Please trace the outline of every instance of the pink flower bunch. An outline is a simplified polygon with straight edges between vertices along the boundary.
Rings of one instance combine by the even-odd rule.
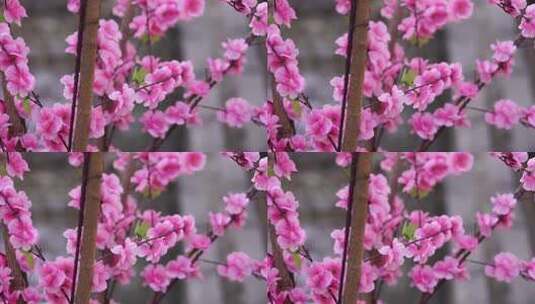
[[[432,267],[427,265],[415,265],[411,270],[409,274],[411,281],[411,286],[415,286],[417,288],[421,291],[426,293],[430,293],[433,291],[439,280],[434,271]]]
[[[439,216],[429,216],[421,211],[413,211],[409,216],[411,223],[417,227],[414,236],[416,240],[421,240],[407,246],[408,254],[414,261],[421,264],[426,262],[429,257],[433,256],[438,249],[445,245],[447,241],[461,239],[465,235],[464,231],[462,218],[458,216],[452,216],[450,217],[445,215]]]
[[[140,15],[135,16],[129,26],[134,32],[135,37],[141,38],[145,35],[152,37],[158,37],[163,36],[168,29],[180,22],[190,21],[203,15],[206,1],[202,0],[142,0],[135,3],[139,8]]]
[[[489,0],[488,2],[496,5],[502,9],[505,12],[509,14],[514,17],[518,17],[522,12],[522,10],[526,8],[527,3],[523,0]]]
[[[511,129],[520,122],[524,115],[525,110],[512,101],[507,99],[502,99],[495,103],[492,111],[485,114],[485,121],[490,124],[495,126],[501,129]]]
[[[505,193],[507,194],[499,194],[493,197],[491,197],[491,202],[493,206],[492,210],[494,214],[501,216],[506,216],[510,214],[514,208],[517,202],[513,194],[509,193]]]
[[[54,105],[41,109],[38,115],[36,126],[36,132],[42,139],[43,144],[46,149],[50,151],[65,151],[65,144],[68,140],[70,125],[71,110],[69,104],[63,104],[55,103]]]
[[[10,26],[6,23],[0,23],[0,69],[3,73],[5,78],[7,90],[11,95],[21,97],[26,97],[33,89],[35,85],[35,78],[31,73],[28,64],[28,55],[30,51],[25,42],[22,38],[14,38],[11,33]],[[15,0],[6,2],[11,5],[18,4],[18,1]],[[9,15],[6,14],[6,20]]]
[[[320,304],[321,300],[329,297],[329,292],[336,293],[340,285],[341,261],[337,258],[327,258],[320,262],[314,262],[308,265],[306,272],[306,286],[311,289],[312,295],[312,299]]]
[[[292,27],[291,26],[292,21],[297,19],[297,17],[295,11],[290,4],[288,0],[278,0],[277,3],[274,8],[274,21],[276,25],[280,26],[284,25],[288,27]]]
[[[112,105],[108,110],[104,112],[107,121],[111,122],[121,130],[127,130],[130,124],[134,121],[133,112],[138,97],[134,89],[130,87],[126,84],[122,84],[124,85],[118,90],[114,91],[108,96]]]
[[[381,174],[372,174],[370,177],[368,194],[369,214],[366,229],[366,236],[364,246],[368,251],[374,248],[378,249],[382,248],[385,241],[390,242],[393,235],[393,230],[402,220],[401,213],[402,209],[395,205],[391,206],[389,202],[390,188],[385,176]],[[336,193],[339,199],[336,203],[336,206],[347,210],[347,205],[349,193],[349,186],[345,186]],[[335,248],[343,248],[343,229],[331,236],[335,238]]]
[[[243,282],[244,279],[252,274],[255,270],[257,263],[246,254],[242,252],[233,252],[226,257],[227,261],[225,265],[221,265],[217,267],[217,270],[220,275],[232,281]]]
[[[502,252],[494,257],[494,263],[491,265],[485,266],[485,274],[489,277],[493,278],[498,281],[510,282],[514,279],[519,276],[521,270],[522,264],[520,260],[516,256],[511,253],[507,252]]]
[[[47,261],[38,266],[37,271],[39,275],[39,286],[43,291],[43,299],[52,303],[67,303],[63,294],[65,292],[72,288],[72,280],[74,269],[74,261],[72,257],[63,257],[59,256],[53,261]]]
[[[145,267],[143,271],[141,272],[141,276],[143,280],[144,285],[149,286],[153,290],[159,292],[164,292],[167,288],[170,283],[171,279],[163,265],[152,265],[152,264]]]
[[[535,191],[535,159],[531,158],[527,163],[524,171],[520,180],[524,189],[527,191]]]
[[[245,99],[236,97],[237,98],[232,98],[226,101],[224,111],[219,111],[217,116],[220,121],[225,123],[232,127],[241,127],[245,124],[251,120],[253,113],[254,109]]]
[[[142,104],[146,107],[152,110],[156,109],[160,103],[165,99],[167,95],[172,93],[173,91],[182,86],[186,86],[188,89],[193,90],[205,95],[207,90],[205,83],[196,82],[195,79],[193,64],[189,61],[180,62],[175,60],[169,61],[160,61],[156,58],[147,56],[142,59],[140,63],[142,70],[149,72],[144,78],[138,90],[138,102]]]
[[[200,271],[198,265],[194,264],[191,259],[182,255],[167,263],[166,268],[168,276],[172,279],[178,279],[183,280],[189,278],[196,277],[200,277]]]
[[[29,171],[28,165],[20,153],[10,153],[5,155],[6,159],[2,160],[2,165],[6,170],[7,176],[0,177],[0,221],[7,227],[7,231],[10,235],[9,240],[12,246],[17,249],[28,250],[37,243],[39,234],[33,224],[30,208],[32,203],[24,192],[15,190],[13,178],[17,178],[22,180],[25,172]]]
[[[503,75],[507,76],[511,74],[514,63],[514,55],[516,51],[516,47],[515,42],[511,41],[498,41],[490,46],[494,53],[491,61],[487,60],[476,60],[476,69],[479,77],[479,81],[485,84],[489,84],[496,75]]]
[[[274,170],[275,175],[270,177],[269,183],[267,186],[267,194],[268,216],[269,221],[275,228],[275,232],[277,236],[277,242],[281,248],[294,251],[304,244],[306,237],[305,230],[301,227],[298,214],[298,208],[299,204],[292,193],[283,190],[280,179],[285,178],[289,179],[290,173],[294,171],[295,166],[286,153],[276,153],[274,156],[275,163],[281,162],[278,166],[279,170]],[[288,168],[287,170],[282,168]]]
[[[139,220],[149,225],[146,238],[142,240],[136,251],[139,256],[154,264],[147,265],[141,274],[144,284],[157,292],[164,292],[173,280],[181,280],[201,276],[194,255],[208,249],[217,238],[223,235],[225,230],[232,225],[239,228],[244,226],[246,218],[246,207],[250,201],[245,193],[232,193],[222,199],[225,203],[225,211],[220,213],[209,213],[209,221],[211,225],[211,231],[205,235],[197,233],[195,225],[195,219],[189,215],[182,216],[178,215],[162,216],[152,211],[145,211]],[[227,263],[218,267],[217,271],[221,276],[233,281],[242,281],[248,276],[257,271],[258,263],[242,252],[235,252],[227,255]],[[169,249],[175,246],[181,239],[188,242],[187,255],[181,255],[169,262],[165,266],[157,264],[161,257],[165,255]],[[246,154],[253,163],[258,162],[258,155]],[[245,155],[234,154],[231,158],[236,159]]]
[[[490,155],[499,159],[505,164],[509,167],[516,171],[523,169],[525,164],[528,159],[528,153],[524,152],[491,152]]]
[[[73,13],[78,13],[80,8],[80,0],[67,0],[67,7],[68,11],[72,12]]]
[[[136,186],[135,191],[142,192],[154,191],[154,195],[166,188],[168,184],[180,176],[189,175],[202,170],[205,166],[206,162],[206,154],[198,152],[159,152],[157,153],[138,153],[133,157],[141,162],[142,166],[140,169],[135,171],[131,179],[132,183]]]
[[[249,203],[249,199],[248,194],[244,193],[230,193],[226,196],[222,198],[225,204],[225,208],[223,212],[219,212],[215,213],[211,212],[209,214],[209,222],[212,229],[212,233],[216,236],[223,236],[225,232],[228,227],[233,226],[237,228],[242,228],[247,218],[247,213],[246,208]]]
[[[409,162],[410,168],[402,172],[398,180],[403,187],[403,191],[421,195],[421,194],[431,190],[437,183],[441,181],[449,175],[457,175],[471,170],[473,163],[473,156],[468,153],[464,152],[438,153],[402,153],[401,158]]]
[[[420,111],[424,110],[439,96],[446,90],[456,85],[460,84],[463,79],[462,66],[457,63],[450,64],[444,63],[428,64],[419,59],[413,59],[409,65],[411,71],[418,71],[414,81],[414,86],[407,95],[407,104]]]
[[[432,37],[434,33],[445,26],[449,23],[467,19],[472,16],[473,8],[473,4],[471,0],[431,0],[419,1],[412,0],[401,2],[401,6],[408,10],[410,16],[404,17],[398,27],[403,34],[403,39],[428,39]],[[392,18],[392,15],[387,11],[383,11],[383,16],[387,18]]]
[[[135,204],[127,204],[123,205],[121,198],[124,190],[118,178],[115,174],[104,174],[102,178],[101,191],[101,213],[98,225],[96,245],[98,249],[113,249],[116,245],[124,242],[124,237],[128,232],[129,227],[135,220],[134,211],[135,213]],[[77,245],[77,229],[67,229],[63,234],[67,241],[67,252],[74,256]],[[69,195],[71,199],[68,203],[68,206],[78,209],[80,208],[81,191],[81,187],[79,186],[70,191]]]
[[[348,13],[351,7],[351,1],[349,0],[336,0],[336,11],[340,14],[344,15]]]
[[[409,122],[411,126],[411,132],[416,134],[423,139],[432,140],[437,132],[439,127],[438,123],[434,117],[431,113],[423,112],[415,112],[412,116]]]
[[[93,90],[96,95],[101,96],[108,95],[112,93],[114,89],[114,82],[118,79],[123,79],[127,76],[123,74],[128,71],[128,66],[123,65],[123,55],[119,44],[122,39],[122,34],[117,23],[113,20],[100,20],[97,41],[97,63],[95,73],[95,77],[93,85]],[[73,97],[73,88],[74,84],[73,75],[65,75],[61,80],[64,85],[64,97],[70,101]],[[66,40],[68,46],[65,51],[76,56],[77,52],[78,37],[78,33],[76,32],[68,36]]]
[[[281,36],[280,29],[274,25],[271,25],[268,30],[266,43],[268,58],[268,69],[274,76],[277,90],[282,97],[296,98],[304,90],[305,82],[303,77],[300,72],[297,60],[297,56],[299,52],[294,43],[291,39],[285,39]]]
[[[306,121],[306,132],[311,138],[315,150],[324,151],[333,151],[331,140],[335,140],[338,136],[339,132],[339,126],[341,118],[340,111],[340,106],[332,105],[324,105],[322,108],[314,109],[307,114]]]
[[[519,28],[521,31],[523,37],[528,38],[535,38],[535,5],[531,4],[525,8],[525,13],[519,26]],[[524,5],[525,7],[525,2]]]
[[[143,129],[153,137],[163,139],[172,125],[195,124],[200,124],[201,120],[195,108],[202,98],[206,97],[215,83],[221,80],[223,75],[228,73],[237,74],[242,72],[245,61],[245,57],[249,42],[243,39],[230,39],[222,43],[224,50],[224,59],[208,59],[211,76],[205,81],[195,79],[192,63],[188,61],[182,62],[174,61],[157,63],[153,57],[145,57],[142,62],[143,70],[152,71],[144,77],[145,84],[140,87],[137,102],[142,103],[151,110],[144,113],[140,119]],[[235,113],[220,119],[236,127],[241,127],[245,121],[244,119],[252,115],[252,110],[237,114],[238,108],[243,107],[243,102],[231,101],[229,113]],[[165,98],[182,85],[187,89],[184,95],[186,102],[178,101],[164,111],[155,109]]]
[[[520,181],[524,190],[529,191],[535,191],[535,158],[528,159],[528,153],[524,152],[494,152],[490,154],[498,158],[502,161],[509,167],[516,171],[522,171],[522,176],[520,177]]]
[[[196,233],[195,221],[193,217],[189,215],[182,216],[178,215],[163,216],[147,210],[142,216],[143,223],[147,223],[149,226],[146,237],[149,241],[142,244],[138,247],[138,255],[153,263],[157,263],[166,253],[180,241],[185,239],[188,240],[195,245],[195,240],[200,237]]]
[[[5,6],[4,17],[6,22],[11,23],[15,23],[20,26],[22,18],[27,17],[27,14],[25,8],[20,4],[19,0],[6,0],[5,2]]]

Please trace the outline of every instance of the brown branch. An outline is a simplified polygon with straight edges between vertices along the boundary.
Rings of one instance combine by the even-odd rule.
[[[11,285],[10,287],[12,291],[17,290],[21,290],[27,287],[27,281],[25,275],[22,271],[16,257],[16,252],[9,239],[9,235],[8,228],[5,224],[0,222],[0,229],[2,233],[2,237],[4,241],[5,257],[6,257],[7,265],[10,269],[12,278]],[[2,159],[2,165],[7,164],[7,159]],[[21,299],[16,303],[24,303]]]
[[[103,164],[102,153],[97,152],[93,153],[84,153],[84,162],[88,162],[88,168],[87,181],[84,209],[79,211],[84,213],[82,233],[82,241],[80,245],[80,273],[77,282],[72,283],[76,286],[75,304],[84,304],[89,303],[92,288],[93,268],[95,260],[96,244],[96,237],[99,214],[100,214],[100,195],[101,179],[103,171]]]
[[[1,78],[3,94],[4,98],[4,103],[9,119],[10,124],[9,128],[8,133],[10,137],[19,136],[23,135],[26,131],[26,129],[24,121],[18,114],[14,100],[13,96],[8,92],[6,81],[4,77],[0,77]],[[23,151],[24,149],[18,144],[16,148],[17,151]]]
[[[269,231],[270,241],[272,249],[272,253],[274,260],[274,265],[278,272],[280,279],[277,283],[280,291],[288,291],[294,288],[295,284],[291,274],[286,266],[283,255],[283,251],[277,242],[277,236],[274,229],[275,229],[273,225],[269,223]],[[290,299],[286,299],[285,303],[292,303]]]
[[[280,291],[289,291],[295,287],[295,283],[289,270],[288,269],[284,260],[283,251],[279,245],[277,241],[277,236],[273,224],[269,223],[269,234],[273,255],[274,261],[274,265],[278,271],[280,279],[277,283],[278,287]],[[273,152],[268,155],[268,167],[273,168],[275,161]],[[293,303],[288,297],[284,303],[287,304]],[[266,197],[266,205],[267,203],[267,195]],[[272,170],[268,170],[269,173]]]
[[[360,129],[361,113],[363,93],[362,92],[367,56],[367,41],[370,6],[371,0],[352,0],[352,20],[350,23],[348,50],[349,49],[348,59],[350,63],[349,74],[345,77],[344,100],[342,110],[342,118],[343,124],[340,130],[340,135],[339,142],[341,142],[341,151],[352,152],[356,151]],[[344,112],[347,107],[347,113]]]
[[[8,267],[10,268],[11,272],[12,279],[10,287],[12,291],[21,290],[27,287],[27,282],[25,276],[20,267],[16,258],[16,254],[15,250],[9,240],[9,236],[8,229],[5,224],[1,224],[0,227],[1,228],[4,241],[5,252]],[[17,303],[24,303],[23,299],[19,299]]]
[[[89,135],[89,130],[91,118],[94,73],[96,61],[97,49],[97,34],[99,25],[99,21],[101,0],[87,0],[86,7],[82,6],[81,10],[85,9],[85,18],[80,22],[84,25],[83,30],[83,37],[82,42],[78,41],[78,43],[82,43],[80,57],[80,97],[76,108],[76,112],[73,143],[74,147],[68,147],[73,151],[86,151]],[[73,102],[75,97],[73,95]]]
[[[295,133],[295,129],[292,122],[289,117],[284,107],[283,100],[281,96],[278,93],[276,89],[276,83],[273,77],[272,84],[272,90],[273,108],[274,114],[278,117],[279,121],[280,127],[277,134],[279,139],[292,137]]]
[[[358,293],[361,277],[361,273],[364,251],[363,245],[365,228],[368,212],[368,187],[372,164],[372,157],[373,153],[353,153],[352,168],[353,168],[350,186],[350,192],[349,196],[351,200],[348,206],[348,212],[350,215],[350,221],[349,236],[345,245],[347,248],[347,265],[342,265],[343,270],[347,266],[347,273],[345,277],[345,282],[341,285],[343,296],[342,295],[343,303],[356,303],[358,297]]]

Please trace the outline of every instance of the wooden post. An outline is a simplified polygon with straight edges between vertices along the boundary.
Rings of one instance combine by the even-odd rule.
[[[351,42],[351,53],[347,56],[350,56],[350,63],[348,91],[345,97],[346,111],[344,115],[344,119],[341,151],[352,152],[356,151],[360,130],[362,101],[363,93],[362,94],[367,55],[367,44],[368,28],[370,9],[370,0],[352,0],[352,7],[355,23],[351,25],[350,34],[352,31],[352,37],[349,38]]]
[[[85,153],[85,161],[89,161],[84,207],[80,212],[84,212],[83,226],[82,231],[82,237],[80,245],[80,262],[79,267],[80,271],[78,277],[76,287],[75,303],[80,304],[84,304],[89,303],[91,292],[93,273],[93,268],[95,260],[97,226],[100,213],[100,209],[101,199],[100,194],[101,180],[103,169],[103,164],[102,153],[97,152],[95,153]]]
[[[348,211],[350,214],[350,224],[348,237],[345,245],[347,249],[346,256],[347,262],[345,280],[343,287],[343,303],[356,303],[358,297],[364,251],[363,247],[365,228],[368,212],[368,187],[372,164],[372,157],[373,153],[364,153],[353,153],[352,176],[350,184],[350,196],[351,202],[348,202]]]
[[[78,43],[82,43],[80,68],[79,98],[76,107],[76,111],[74,131],[74,147],[70,150],[81,152],[86,151],[88,141],[92,107],[93,87],[94,73],[96,61],[97,49],[97,35],[99,23],[101,0],[86,0],[85,17],[82,21],[84,25],[83,36],[82,42],[78,41]],[[83,4],[80,9],[84,9]]]

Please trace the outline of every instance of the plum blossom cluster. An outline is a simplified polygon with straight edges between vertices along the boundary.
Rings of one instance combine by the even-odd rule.
[[[522,187],[525,191],[535,191],[535,160],[531,159],[528,159],[528,153],[522,152],[495,152],[490,154],[502,161],[502,162],[515,171],[521,172],[522,174],[520,180]]]
[[[365,227],[363,245],[365,252],[361,267],[361,277],[358,289],[359,293],[368,293],[375,290],[379,281],[392,285],[398,284],[403,276],[408,276],[411,286],[422,293],[422,300],[425,304],[444,280],[461,282],[470,278],[469,257],[485,239],[489,238],[494,230],[511,228],[514,221],[513,213],[519,199],[526,190],[521,188],[513,193],[497,193],[490,198],[489,213],[478,212],[475,216],[476,231],[465,229],[469,224],[459,215],[434,215],[412,206],[411,201],[422,199],[413,190],[418,188],[422,191],[432,191],[434,185],[444,180],[445,176],[462,174],[471,170],[473,165],[473,155],[466,153],[384,153],[380,163],[381,173],[372,173],[369,178],[368,201],[368,214]],[[306,241],[298,249],[281,247],[284,251],[284,266],[292,275],[295,283],[282,291],[279,284],[284,279],[280,272],[281,267],[276,265],[276,259],[273,255],[260,273],[268,285],[268,296],[273,303],[284,303],[289,300],[296,303],[336,303],[341,284],[342,262],[345,245],[345,228],[333,230],[330,236],[334,242],[332,256],[314,257],[306,248]],[[500,252],[489,262],[478,262],[480,270],[487,276],[500,282],[511,282],[515,279],[533,280],[534,259],[525,260],[509,252]],[[492,153],[513,169],[519,170],[527,168],[528,153]],[[348,202],[348,185],[337,192],[336,206],[346,210]],[[336,159],[337,164],[344,167],[351,161],[351,153],[338,153]],[[446,255],[438,259],[439,251],[447,245],[451,246]],[[289,171],[297,171],[296,167],[283,165]],[[409,270],[405,272],[401,266],[409,264]],[[290,162],[285,158],[281,158],[284,165]],[[399,189],[397,193],[392,193],[393,189]]]
[[[403,186],[403,191],[421,196],[427,192],[431,191],[434,186],[445,178],[450,175],[458,175],[471,170],[473,163],[473,156],[469,153],[464,152],[446,153],[404,153],[399,157],[404,160],[410,165],[408,169],[402,172],[397,181]],[[398,154],[388,154],[381,164],[383,169],[390,171],[395,164]]]
[[[28,165],[19,153],[9,153],[2,156],[0,165],[7,174],[0,177],[0,217],[2,225],[6,228],[9,235],[9,242],[13,248],[23,251],[29,251],[38,241],[38,232],[33,224],[30,208],[32,203],[23,191],[17,191],[14,184],[14,177],[22,180],[25,172],[29,171]]]
[[[473,12],[474,3],[470,0],[430,0],[428,1],[400,1],[400,6],[406,9],[409,13],[407,17],[403,18],[398,26],[398,28],[403,35],[403,38],[407,40],[414,39],[429,39],[440,29],[449,23],[456,22],[470,18]],[[392,19],[396,10],[397,1],[385,0],[385,5],[381,11],[382,16],[388,19]]]
[[[281,178],[290,179],[292,173],[296,171],[296,166],[287,153],[275,153],[273,156],[273,162],[272,175],[267,172],[269,177],[267,188],[265,190],[267,194],[268,216],[269,222],[274,227],[277,237],[277,241],[280,247],[292,251],[297,251],[304,243],[306,238],[306,234],[300,223],[298,211],[299,204],[292,192],[286,191],[282,188]]]
[[[5,22],[0,23],[0,67],[4,75],[8,92],[13,96],[25,97],[34,88],[35,80],[29,69],[28,62],[28,57],[29,49],[22,37],[14,38],[10,26],[13,24],[21,25],[22,18],[27,17],[26,9],[17,0],[5,1],[4,14]]]
[[[406,49],[411,45],[422,46],[432,39],[436,32],[452,22],[461,22],[473,16],[474,6],[472,0],[441,0],[405,1],[385,0],[381,12],[382,19],[372,20],[368,23],[367,56],[362,87],[364,104],[360,111],[360,124],[358,140],[363,144],[359,149],[377,150],[388,133],[398,133],[402,124],[408,124],[410,131],[421,144],[415,148],[422,151],[428,150],[444,129],[471,127],[471,122],[467,114],[470,109],[483,115],[487,123],[498,128],[510,129],[518,125],[533,129],[534,107],[525,108],[508,99],[498,100],[491,110],[468,106],[495,77],[512,75],[516,50],[526,41],[534,39],[535,5],[527,6],[525,1],[490,1],[506,13],[519,20],[519,33],[516,39],[497,41],[490,46],[493,53],[491,59],[477,59],[475,63],[476,76],[473,80],[465,79],[466,73],[459,62],[433,62],[423,57],[406,55]],[[277,1],[273,22],[268,33],[268,66],[275,79],[273,88],[282,100],[282,112],[274,107],[266,109],[268,116],[262,122],[268,130],[268,144],[273,151],[339,151],[338,142],[343,132],[342,111],[351,79],[350,75],[335,76],[330,81],[333,91],[332,98],[334,103],[329,102],[316,105],[307,96],[305,90],[305,79],[299,71],[299,51],[294,41],[289,38],[283,38],[282,27],[289,26],[297,18],[295,11],[287,1]],[[335,53],[349,60],[349,34],[345,33],[336,40]],[[336,0],[334,5],[337,12],[345,16],[351,9],[351,0]],[[289,124],[284,121],[288,119],[292,134],[281,134],[281,129]],[[452,100],[447,100],[446,93],[450,93]]]
[[[190,175],[203,169],[206,163],[206,157],[203,153],[197,152],[171,153],[158,152],[156,153],[123,153],[114,163],[115,168],[121,170],[125,170],[131,158],[140,162],[140,168],[133,173],[131,181],[134,186],[136,191],[147,194],[150,193],[154,196],[166,188],[168,184],[180,176]]]
[[[223,6],[229,6],[249,20],[248,35],[243,38],[227,38],[222,43],[223,53],[220,58],[206,58],[206,75],[203,79],[196,73],[194,63],[189,60],[165,60],[154,55],[151,47],[179,22],[188,22],[203,15],[205,10],[205,0],[160,0],[134,1],[116,0],[112,10],[113,18],[99,20],[97,39],[97,53],[92,90],[94,97],[88,134],[91,141],[87,151],[117,149],[113,143],[113,138],[117,133],[130,131],[132,125],[140,123],[142,132],[149,135],[152,142],[146,150],[156,150],[179,125],[200,126],[202,122],[200,112],[206,110],[216,110],[215,118],[231,127],[241,128],[255,119],[261,112],[244,99],[239,97],[230,99],[223,109],[199,105],[222,80],[227,75],[240,75],[243,71],[249,46],[266,35],[268,27],[268,11],[267,2],[249,1],[221,1]],[[5,1],[4,12],[5,22],[0,24],[0,65],[7,90],[0,108],[0,136],[3,151],[65,151],[69,148],[76,112],[72,110],[73,95],[77,92],[75,74],[64,75],[60,80],[66,102],[45,102],[34,90],[36,79],[30,72],[28,60],[29,49],[22,38],[13,38],[10,26],[20,23],[27,13],[17,0]],[[75,32],[66,38],[67,45],[65,52],[78,57],[79,33]],[[77,15],[80,9],[80,0],[69,0],[66,8]],[[178,92],[182,92],[181,97],[176,97]]]

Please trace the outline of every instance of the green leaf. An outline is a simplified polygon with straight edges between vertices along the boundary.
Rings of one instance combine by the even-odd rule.
[[[414,238],[416,229],[417,228],[416,225],[413,224],[407,221],[403,223],[402,230],[401,232],[404,239],[408,240],[412,240]]]
[[[275,176],[275,173],[273,164],[270,161],[270,164],[268,166],[268,176]]]
[[[138,221],[136,224],[134,231],[135,235],[139,237],[141,239],[145,239],[147,235],[148,229],[150,228],[150,224],[144,221]]]
[[[150,40],[151,44],[157,43],[161,38],[160,36],[150,36]],[[141,41],[144,43],[148,43],[149,41],[149,36],[148,34],[144,34],[141,38]]]
[[[427,44],[430,40],[429,38],[423,38],[414,36],[408,41],[413,45],[414,45],[418,47],[421,47]]]
[[[3,11],[1,14],[0,12],[0,23],[5,22],[5,19]]]
[[[417,199],[422,199],[426,197],[430,192],[431,191],[423,191],[416,188],[414,188],[410,190],[409,195]]]
[[[22,251],[22,255],[23,254],[30,269],[33,269],[35,264],[34,262],[34,258],[33,254],[27,251]]]
[[[23,107],[24,111],[28,114],[31,114],[31,102],[29,97],[28,96],[23,99]]]
[[[417,75],[416,71],[415,71],[411,69],[404,69],[401,78],[401,83],[408,87],[412,86]]]
[[[149,72],[142,68],[135,68],[135,69],[132,76],[132,80],[138,85],[140,85],[144,83],[144,81],[145,77],[148,73]]]
[[[301,103],[297,100],[292,100],[291,102],[292,110],[299,116],[301,116],[302,111],[302,107]]]
[[[162,190],[153,188],[146,188],[142,193],[146,198],[153,199],[157,198],[162,192]]]
[[[0,162],[0,176],[7,176],[7,171],[6,162],[2,162],[4,161]]]
[[[293,251],[292,256],[294,263],[298,269],[300,269],[302,264],[302,259],[300,254],[296,252],[294,252]]]

